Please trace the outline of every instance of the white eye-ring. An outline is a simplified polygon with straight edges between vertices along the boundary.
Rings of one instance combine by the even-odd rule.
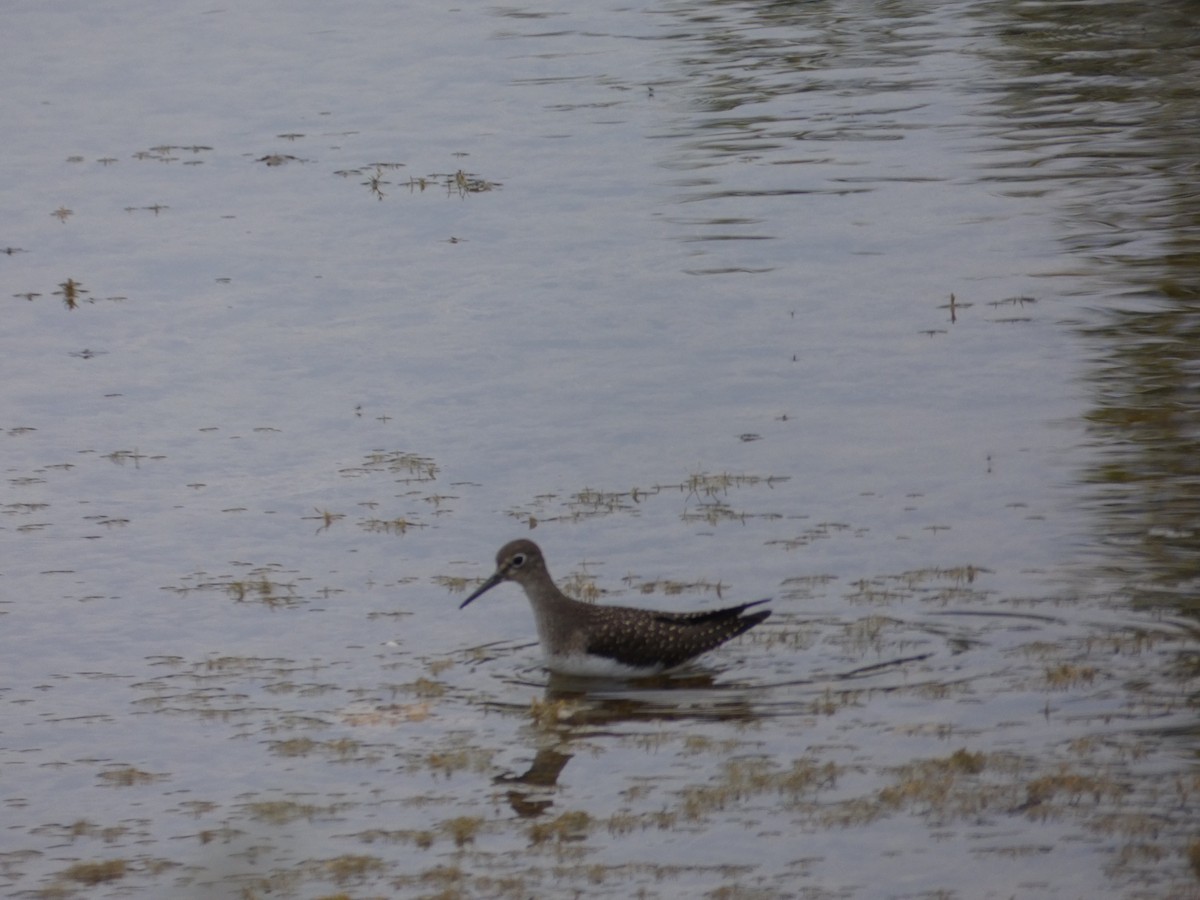
[[[513,568],[520,568],[526,563],[526,556],[522,553],[518,553],[512,557],[510,567]]]

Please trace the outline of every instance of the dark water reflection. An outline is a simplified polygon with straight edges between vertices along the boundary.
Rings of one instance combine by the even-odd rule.
[[[997,134],[1020,154],[998,173],[1011,189],[1051,193],[1062,212],[1063,242],[1101,276],[1102,291],[1087,300],[1092,312],[1080,326],[1093,363],[1087,375],[1094,405],[1087,415],[1095,454],[1083,477],[1096,525],[1101,571],[1116,578],[1136,601],[1195,614],[1200,574],[1200,319],[1200,176],[1200,20],[1194,3],[1107,3],[1007,3],[999,26],[1005,52],[993,62],[1003,75],[993,102],[1007,129]]]
[[[868,161],[850,150],[859,142],[898,141],[929,124],[921,110],[945,84],[927,71],[931,62],[954,48],[952,17],[941,12],[941,3],[869,4],[867,10],[838,3],[762,4],[747,10],[742,4],[717,3],[678,12],[684,29],[668,38],[679,54],[676,63],[694,100],[694,115],[680,122],[671,136],[680,139],[669,167],[692,171],[732,163],[769,163],[782,171],[757,186],[712,182],[718,189],[705,191],[706,182],[686,183],[697,190],[686,199],[710,199],[726,196],[779,196],[818,193],[841,194],[862,191],[888,180],[875,170],[860,183],[853,168]]]
[[[966,5],[877,3],[851,10],[841,3],[711,4],[679,11],[679,67],[696,98],[693,115],[677,123],[666,167],[689,174],[678,186],[685,212],[672,220],[694,241],[786,241],[804,226],[779,216],[740,215],[729,203],[745,198],[833,195],[880,190],[888,180],[935,183],[964,177],[993,183],[1002,196],[1046,201],[1058,214],[1059,242],[1079,267],[1066,291],[1076,294],[1069,319],[1087,345],[1090,453],[1079,477],[1095,529],[1093,550],[1085,552],[1100,577],[1137,601],[1195,614],[1200,576],[1200,167],[1200,20],[1195,3],[1012,2]],[[864,143],[898,139],[915,146],[927,130],[968,144],[978,169],[968,173],[945,170],[942,159],[892,161],[886,176],[859,149]],[[963,69],[956,89],[974,97],[974,120],[959,120],[940,103],[951,68],[982,54],[984,64]],[[770,254],[761,252],[761,265],[696,267],[696,273],[772,272]],[[732,162],[765,164],[741,168],[734,180],[725,169]],[[695,206],[711,202],[716,213],[705,217]],[[802,242],[811,249],[818,241],[808,232]]]

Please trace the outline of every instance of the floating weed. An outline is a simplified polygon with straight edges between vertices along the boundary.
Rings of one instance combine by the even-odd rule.
[[[189,153],[195,156],[205,152],[211,152],[214,147],[203,145],[170,145],[164,144],[134,153],[133,158],[139,160],[151,160],[161,162],[173,162],[180,158],[174,154],[180,152]],[[192,162],[185,162],[185,164],[194,164],[200,162],[197,160]]]
[[[371,727],[375,726],[392,727],[403,723],[424,721],[433,713],[429,703],[422,702],[410,704],[396,704],[342,712],[340,718],[348,726]]]
[[[556,513],[550,507],[557,499],[557,495],[551,494],[537,495],[529,508],[520,508],[509,510],[508,515],[525,523],[532,529],[542,522],[576,522],[599,516],[633,510],[638,502],[633,500],[633,496],[645,496],[636,489],[630,492],[616,491],[602,491],[590,488],[585,488],[570,497],[562,506],[562,511]]]
[[[432,896],[428,900],[452,900],[467,895],[457,888],[466,881],[467,876],[460,867],[454,866],[439,865],[422,872],[415,879],[418,883],[430,886],[442,886],[443,890],[440,894]]]
[[[327,530],[335,523],[345,518],[345,513],[334,513],[326,509],[321,509],[317,508],[315,516],[306,516],[301,518],[308,520],[316,520],[321,523],[317,533]]]
[[[109,785],[124,787],[151,783],[167,779],[166,775],[151,773],[127,766],[103,772],[99,776],[102,782]]]
[[[225,590],[237,602],[259,602],[269,607],[294,606],[300,602],[295,593],[295,584],[270,580],[269,572],[261,571],[246,579],[233,580],[225,584]]]
[[[130,520],[126,518],[111,517],[104,515],[98,515],[94,516],[84,516],[83,520],[96,522],[98,524],[107,527],[121,527],[129,524]]]
[[[330,876],[335,882],[340,884],[353,879],[360,879],[369,874],[382,871],[385,867],[384,862],[378,857],[363,855],[346,854],[326,861],[324,865]]]
[[[263,162],[269,167],[277,167],[282,166],[290,162],[305,162],[307,161],[290,154],[272,153],[256,159],[256,162]]]
[[[790,480],[790,476],[760,476],[744,474],[720,473],[709,473],[701,472],[690,475],[681,487],[690,495],[705,496],[728,493],[730,489],[764,484],[769,487]]]
[[[1030,641],[1022,645],[1021,650],[1026,656],[1032,656],[1043,659],[1060,656],[1066,652],[1066,648],[1060,643],[1047,641],[1036,640]]]
[[[92,885],[119,880],[124,877],[127,871],[127,863],[122,859],[115,859],[99,862],[77,863],[67,868],[62,874],[64,878],[84,884]]]
[[[561,582],[561,588],[567,595],[585,602],[595,602],[606,593],[597,585],[594,577],[585,573],[572,573]]]
[[[453,747],[429,752],[421,761],[422,766],[447,778],[458,772],[471,772],[482,773],[488,771],[491,765],[492,752],[481,748],[469,747]]]
[[[1092,666],[1065,662],[1045,669],[1045,682],[1048,688],[1055,690],[1061,690],[1085,684],[1091,684],[1098,674],[1096,669]]]
[[[1052,800],[1062,798],[1071,806],[1075,806],[1088,799],[1097,804],[1106,800],[1117,800],[1128,791],[1125,787],[1106,774],[1092,775],[1073,770],[1063,763],[1055,772],[1031,780],[1026,784],[1027,800],[1023,808],[1029,809],[1046,808]]]
[[[379,618],[400,618],[414,614],[410,610],[396,609],[394,610],[374,610],[367,613],[367,618],[371,620]],[[402,585],[409,584],[417,580],[415,577],[403,577],[394,580],[393,585]]]
[[[222,591],[236,602],[258,602],[270,607],[295,607],[305,602],[305,598],[299,596],[296,581],[283,581],[280,576],[285,574],[280,566],[274,564],[253,568],[247,563],[234,563],[250,568],[242,578],[229,575],[212,576],[202,572],[186,577],[183,586],[163,588],[182,594],[198,591]],[[325,594],[329,593],[331,589],[325,589]]]
[[[688,754],[709,753],[714,752],[715,744],[715,740],[705,735],[688,735],[684,737],[683,751]]]
[[[862,691],[835,691],[827,687],[822,695],[814,699],[808,706],[809,712],[814,715],[827,716],[832,716],[844,709],[862,706]]]
[[[103,458],[107,459],[117,465],[124,465],[127,463],[132,462],[135,468],[139,468],[142,461],[147,459],[155,461],[165,459],[165,455],[152,455],[142,454],[138,449],[132,450],[118,450],[105,454]]]
[[[472,583],[472,579],[465,577],[458,576],[436,575],[431,580],[436,584],[445,588],[453,593],[464,593],[467,587]]]
[[[832,643],[849,648],[856,656],[869,651],[881,652],[884,646],[886,634],[890,628],[898,624],[895,619],[877,614],[872,614],[842,625],[841,634],[830,638]]]
[[[644,827],[645,815],[628,812],[620,812],[611,815],[605,823],[608,833],[614,837],[622,837],[634,831]]]
[[[605,822],[605,826],[612,835],[621,836],[637,830],[651,830],[672,831],[676,829],[679,823],[679,813],[663,809],[644,813],[634,813],[625,811],[614,814]]]
[[[953,753],[947,760],[948,768],[967,774],[977,774],[983,771],[986,760],[985,754],[977,752],[973,753],[968,751],[963,747]]]
[[[681,514],[681,519],[686,522],[704,522],[713,527],[722,522],[736,522],[743,523],[752,516],[744,512],[737,511],[721,500],[701,502],[697,507],[686,510]]]
[[[943,700],[957,696],[969,696],[971,692],[970,684],[951,682],[932,681],[914,685],[915,695],[930,700]]]
[[[627,490],[615,490],[586,487],[572,494],[564,501],[554,494],[537,495],[530,504],[509,510],[508,514],[534,528],[539,522],[575,522],[599,516],[621,513],[636,515],[644,504],[664,493],[678,493],[689,499],[696,496],[701,502],[699,508],[686,506],[681,515],[684,521],[704,521],[714,523],[725,521],[744,521],[749,518],[782,518],[779,514],[734,510],[723,498],[733,490],[758,486],[770,487],[788,479],[784,477],[701,472],[690,475],[683,481],[675,484],[658,484],[647,487],[636,486]]]
[[[86,819],[79,819],[67,825],[49,825],[32,828],[30,833],[54,835],[65,841],[73,841],[82,837],[98,839],[110,844],[116,842],[129,835],[130,829],[124,825],[101,826]]]
[[[1082,644],[1085,653],[1089,655],[1094,651],[1104,654],[1138,655],[1154,648],[1165,641],[1178,640],[1178,635],[1152,631],[1142,628],[1126,628],[1111,634],[1088,636]],[[1190,661],[1192,668],[1184,673],[1190,676],[1200,673],[1200,657],[1184,656],[1179,661],[1185,665]]]
[[[593,821],[586,811],[567,811],[550,821],[533,823],[527,831],[530,845],[537,845],[552,841],[559,843],[585,840]]]
[[[446,691],[446,687],[443,683],[419,676],[415,681],[397,685],[391,685],[390,689],[395,693],[399,692],[411,694],[428,699],[442,697]]]
[[[649,796],[654,791],[654,785],[650,783],[636,783],[620,791],[620,796],[627,801],[636,801]]]
[[[294,821],[305,820],[310,821],[317,818],[333,814],[336,810],[336,806],[325,807],[292,801],[263,801],[244,804],[243,808],[251,818],[274,825],[285,825]]]
[[[353,760],[357,761],[372,760],[379,758],[379,753],[365,753],[361,742],[347,738],[333,740],[322,743],[323,749],[332,757],[341,761]]]
[[[442,508],[448,501],[459,499],[459,495],[445,495],[435,493],[422,498],[423,501],[429,503],[434,506],[438,514],[442,514],[449,511]]]
[[[462,847],[469,843],[473,843],[477,834],[485,822],[482,818],[473,816],[460,816],[442,822],[439,827],[440,831],[452,839],[457,847]]]
[[[885,577],[899,582],[914,593],[932,593],[933,597],[924,597],[921,599],[949,600],[984,599],[990,596],[992,592],[980,591],[961,591],[957,590],[973,584],[982,574],[991,574],[991,570],[972,564],[946,568],[936,567],[928,567],[904,572],[898,575]],[[949,588],[943,586],[943,582],[950,582]]]
[[[361,742],[347,738],[339,738],[335,740],[313,740],[309,738],[291,738],[287,740],[271,740],[268,745],[272,753],[278,756],[291,757],[322,756],[338,762],[377,760],[380,754],[367,754]]]
[[[34,502],[30,503],[11,503],[0,506],[0,512],[10,515],[26,515],[43,510],[49,507],[49,503],[39,502]]]
[[[712,593],[719,598],[723,596],[724,585],[720,582],[713,583],[706,580],[702,580],[691,582],[684,582],[667,579],[660,579],[649,581],[642,581],[635,576],[630,575],[621,580],[642,594],[648,594],[661,593],[668,596],[680,595],[686,592]]]
[[[426,850],[433,846],[435,838],[434,832],[427,830],[419,830],[412,833],[412,841],[419,849]]]
[[[604,491],[585,487],[570,498],[567,505],[575,513],[584,515],[588,514],[609,513],[619,510],[631,508],[631,504],[640,502],[633,497],[640,496],[637,489],[630,491]]]
[[[391,519],[368,518],[359,522],[360,527],[371,533],[404,534],[410,529],[427,527],[424,523],[420,523],[406,517],[401,516]]]
[[[687,755],[706,754],[717,754],[723,756],[727,756],[736,752],[745,745],[741,740],[735,739],[718,740],[704,735],[686,735],[684,739],[682,751]]]
[[[406,185],[411,193],[422,192],[436,186],[444,188],[448,194],[463,197],[469,194],[489,192],[502,185],[498,182],[493,182],[460,169],[450,174],[442,174],[436,173],[425,176],[410,177]]]
[[[1108,835],[1117,835],[1127,839],[1153,840],[1159,837],[1163,830],[1162,816],[1157,813],[1138,813],[1129,811],[1090,817],[1088,824],[1097,833]],[[1129,849],[1135,854],[1144,858],[1161,859],[1168,853],[1164,847],[1139,844],[1131,848],[1123,848],[1123,852]]]
[[[973,587],[974,581],[991,570],[975,565],[968,565],[946,568],[933,567],[908,571],[895,575],[885,575],[852,583],[853,592],[846,596],[847,602],[887,605],[912,599],[942,604],[985,601],[992,597],[994,592]]]
[[[368,176],[367,181],[361,183],[369,187],[370,191],[378,200],[382,201],[386,195],[382,189],[384,185],[388,185],[391,183],[383,179],[383,169],[377,166],[373,173]]]
[[[835,785],[840,771],[835,764],[811,758],[797,758],[788,769],[778,768],[770,759],[754,757],[730,760],[724,764],[720,778],[715,783],[687,788],[682,792],[681,813],[685,819],[696,821],[713,812],[724,809],[730,804],[763,794],[777,794],[796,801],[799,795]]]
[[[1028,304],[1034,304],[1038,302],[1035,297],[1023,296],[1016,296],[994,301],[989,301],[987,305],[996,308],[1003,306],[1024,306]]]
[[[437,464],[430,458],[406,451],[396,451],[377,450],[369,452],[360,466],[341,469],[338,473],[348,477],[358,477],[370,474],[382,473],[403,476],[396,480],[400,483],[421,483],[435,480],[439,470]]]
[[[766,546],[776,546],[786,550],[796,550],[807,546],[815,541],[826,539],[837,533],[851,530],[851,526],[845,523],[825,522],[816,524],[792,538],[776,539],[765,542]]]
[[[784,590],[780,596],[789,599],[810,599],[818,595],[816,590],[836,580],[838,576],[830,575],[810,575],[808,576],[795,576],[784,579],[780,584]]]
[[[201,665],[206,672],[237,673],[254,673],[266,670],[274,670],[274,667],[280,664],[287,664],[287,660],[275,658],[264,658],[241,656],[208,657]]]
[[[1090,773],[1062,763],[1049,773],[1027,778],[1030,763],[1012,754],[972,752],[963,747],[947,756],[916,761],[893,769],[894,781],[871,797],[862,797],[829,807],[821,816],[827,823],[862,824],[886,814],[903,810],[932,818],[943,824],[962,818],[973,820],[989,812],[1018,813],[1044,820],[1077,810],[1081,806],[1123,802],[1129,789],[1110,775],[1106,766]],[[1126,811],[1092,819],[1089,826],[1101,832],[1118,832],[1131,837],[1150,837],[1162,827],[1161,818]]]
[[[393,844],[411,843],[423,849],[427,849],[432,845],[435,835],[427,830],[399,829],[370,829],[350,835],[350,836],[363,843],[372,844],[379,842],[385,842]]]
[[[306,738],[295,738],[289,740],[269,742],[270,751],[281,757],[304,757],[310,755],[320,746],[319,742]]]
[[[53,293],[63,297],[64,305],[69,309],[73,310],[77,308],[78,304],[88,292],[84,289],[80,283],[71,278],[59,284],[60,290]],[[65,221],[65,217],[61,218]]]
[[[498,187],[499,183],[489,181],[460,169],[453,174],[452,179],[447,179],[448,187],[462,196],[469,193],[480,193],[490,191]]]
[[[797,651],[806,650],[814,646],[822,632],[816,624],[786,623],[780,621],[773,627],[755,629],[741,636],[738,640],[748,642],[758,647]]]
[[[1013,786],[986,783],[976,778],[988,765],[988,757],[961,749],[947,757],[919,760],[897,768],[893,784],[879,790],[875,798],[878,804],[875,812],[878,816],[894,810],[909,809],[944,820],[949,817],[977,814],[1000,803],[1011,803],[1014,798]]]

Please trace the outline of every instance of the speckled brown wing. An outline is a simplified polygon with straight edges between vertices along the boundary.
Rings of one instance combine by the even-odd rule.
[[[714,648],[760,623],[770,615],[769,609],[742,616],[746,609],[769,601],[761,600],[739,606],[710,611],[691,613],[659,612],[618,607],[592,606],[586,651],[591,654],[610,658],[628,666],[669,669],[680,665]]]

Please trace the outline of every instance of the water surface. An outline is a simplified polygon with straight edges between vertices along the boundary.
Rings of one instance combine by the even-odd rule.
[[[382,3],[238,7],[42,4],[6,16],[3,178],[3,495],[0,883],[13,896],[1191,897],[1197,895],[1195,591],[1196,32],[1187,4],[964,3],[737,3],[405,9]],[[772,595],[772,619],[686,673],[648,684],[563,682],[541,670],[528,605],[513,587],[456,610],[503,542],[529,533],[564,588],[600,601],[689,610]]]

